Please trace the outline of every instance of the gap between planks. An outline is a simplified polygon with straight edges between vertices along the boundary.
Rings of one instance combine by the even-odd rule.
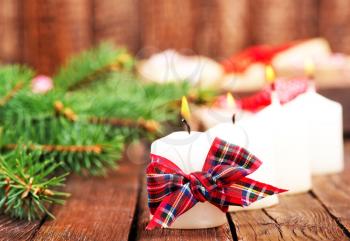
[[[350,141],[346,141],[344,147],[345,166],[343,172],[339,174],[316,176],[313,179],[313,188],[311,193],[323,206],[343,230],[346,235],[350,237]]]
[[[318,200],[313,197],[310,193],[306,193],[302,194],[289,196],[281,196],[279,205],[261,210],[247,211],[232,213],[231,216],[237,228],[237,232],[238,240],[323,240],[349,240],[349,238],[338,225],[336,221],[333,218],[321,204]]]
[[[54,206],[52,213],[56,216],[56,220],[48,220],[40,227],[33,240],[128,240],[129,234],[132,229],[132,224],[136,208],[138,192],[139,192],[140,177],[139,173],[144,168],[140,165],[136,165],[126,161],[122,161],[118,170],[112,172],[106,177],[84,177],[73,175],[67,184],[66,191],[72,193],[72,195],[63,207],[59,206]]]
[[[345,141],[345,171],[339,174],[319,176],[313,177],[313,187],[311,192],[292,196],[281,196],[279,205],[267,209],[236,213],[231,215],[237,229],[237,235],[239,240],[288,240],[292,239],[301,240],[309,239],[326,240],[350,240],[350,148],[350,141]]]

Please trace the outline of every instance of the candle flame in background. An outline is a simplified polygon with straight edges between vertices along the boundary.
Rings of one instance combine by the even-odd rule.
[[[265,68],[265,78],[267,83],[272,84],[275,82],[275,72],[272,66],[271,65],[267,65]]]
[[[228,92],[226,96],[226,99],[227,105],[230,109],[231,108],[235,107],[235,100],[232,94]]]
[[[304,70],[307,77],[312,78],[313,78],[315,71],[315,66],[314,62],[312,58],[308,58],[304,60]]]
[[[191,114],[190,116],[190,111],[187,99],[184,95],[182,98],[181,109],[181,116],[186,120],[190,120]]]

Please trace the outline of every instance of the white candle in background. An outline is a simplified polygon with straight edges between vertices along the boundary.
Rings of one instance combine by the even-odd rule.
[[[221,106],[217,107],[200,106],[194,110],[194,115],[199,119],[201,124],[204,130],[205,129],[206,130],[220,123],[231,122],[232,122],[232,118],[234,113],[238,111],[237,110],[234,98],[231,93],[227,93],[226,96],[226,103]]]
[[[260,125],[258,132],[261,132],[261,136],[267,135],[267,140],[272,137],[273,148],[270,149],[274,156],[274,167],[276,175],[276,179],[278,186],[289,190],[286,194],[305,192],[311,189],[311,176],[308,145],[308,128],[307,121],[300,112],[300,109],[293,108],[293,101],[290,102],[282,106],[281,105],[276,92],[272,90],[272,102],[271,104],[247,119],[252,119],[252,122],[258,122],[254,125]],[[266,68],[266,80],[273,85],[275,75],[272,67],[268,66]],[[240,121],[243,121],[247,118],[244,118]],[[256,152],[254,149],[252,153]]]
[[[234,98],[228,94],[227,97],[227,105],[231,108],[224,109],[226,115],[224,121],[219,122],[217,117],[212,119],[216,121],[215,125],[211,126],[212,122],[208,122],[208,117],[202,115],[202,121],[207,128],[211,127],[207,132],[209,139],[213,139],[217,137],[226,141],[243,147],[259,158],[263,163],[259,169],[250,175],[250,177],[256,180],[274,185],[277,185],[275,177],[273,143],[271,136],[271,131],[268,124],[264,123],[265,121],[269,121],[269,119],[265,118],[265,113],[261,119],[261,114],[240,113],[237,117],[235,123],[233,123],[232,118],[235,111],[234,108],[235,107]],[[278,203],[278,196],[273,195],[257,201],[247,207],[230,206],[229,211],[237,211],[264,208],[274,205]],[[212,110],[211,114],[216,114]]]
[[[328,99],[318,94],[315,89],[314,81],[311,80],[314,72],[314,68],[312,60],[308,60],[305,64],[305,68],[307,75],[311,77],[310,80],[308,91],[298,96],[289,106],[289,108],[305,118],[308,126],[308,148],[312,174],[325,174],[341,172],[344,168],[343,145],[342,111],[342,105],[336,102]]]
[[[266,121],[266,118],[260,118],[260,114],[256,114],[250,118],[239,120],[234,124],[230,122],[219,124],[207,131],[207,132],[211,139],[217,137],[226,141],[243,147],[256,156],[263,162],[259,169],[252,173],[249,177],[261,182],[268,183],[272,185],[277,185],[275,177],[273,144],[270,131],[263,122]],[[278,197],[274,195],[257,201],[247,207],[230,206],[229,211],[237,211],[257,209],[269,207],[278,203]]]
[[[312,87],[305,93],[300,95],[289,105],[289,109],[297,112],[304,117],[308,128],[307,134],[309,142],[307,143],[311,165],[311,170],[312,174],[325,174],[341,172],[344,168],[343,151],[342,111],[342,106],[336,102],[328,99],[316,93],[316,92]]]
[[[272,104],[261,111],[260,115],[268,120],[264,122],[271,128],[272,132],[274,147],[274,155],[277,181],[278,185],[285,189],[290,190],[285,194],[291,194],[305,192],[311,189],[311,175],[308,146],[308,127],[306,119],[300,114],[300,110],[293,108],[294,99],[282,106],[274,89],[272,92]],[[274,71],[271,66],[267,66],[266,73],[267,81],[273,84],[275,77]]]
[[[311,175],[308,145],[308,127],[306,119],[300,114],[300,110],[296,110],[293,106],[293,100],[282,106],[275,106],[274,109],[275,113],[273,122],[271,121],[273,132],[274,147],[277,181],[280,187],[290,190],[285,194],[292,194],[306,192],[311,189]]]

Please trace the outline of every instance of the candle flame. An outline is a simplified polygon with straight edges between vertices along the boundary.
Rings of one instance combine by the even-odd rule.
[[[315,65],[313,60],[311,59],[313,58],[308,58],[304,60],[304,69],[306,76],[311,77],[315,76],[314,75],[315,69]]]
[[[265,68],[265,78],[267,83],[272,84],[275,82],[275,72],[272,66],[271,65],[267,65]]]
[[[182,98],[181,109],[181,115],[184,119],[189,120],[190,118],[190,111],[187,99],[184,95]]]
[[[231,108],[235,107],[235,100],[232,94],[228,92],[226,96],[226,99],[227,105],[230,109]]]

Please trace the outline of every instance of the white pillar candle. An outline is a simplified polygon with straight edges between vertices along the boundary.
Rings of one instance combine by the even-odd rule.
[[[222,123],[229,122],[232,120],[233,113],[235,112],[235,109],[233,108],[210,107],[203,106],[203,107],[194,108],[194,116],[198,119],[199,119],[200,123],[205,130],[206,130],[217,125],[218,124]]]
[[[234,98],[231,93],[226,93],[226,97],[223,101],[221,96],[219,99],[219,106],[214,106],[210,107],[206,106],[194,107],[195,111],[194,112],[194,116],[198,119],[199,119],[202,126],[206,130],[220,123],[231,122],[232,122],[232,120],[233,114],[237,112],[237,110]]]
[[[238,145],[243,147],[260,159],[264,163],[255,172],[249,175],[249,177],[258,181],[268,183],[276,186],[275,172],[274,167],[274,159],[273,144],[270,130],[264,124],[265,118],[260,118],[259,113],[250,117],[240,121],[238,120],[236,124],[230,122],[219,124],[207,131],[208,135],[210,135],[210,139],[214,137],[218,137],[230,143]],[[269,207],[278,203],[278,197],[274,195],[257,201],[246,207],[230,206],[229,211],[237,211],[257,209]]]
[[[344,168],[343,147],[342,109],[341,104],[326,98],[316,93],[315,88],[311,83],[308,91],[300,95],[293,101],[289,104],[288,108],[295,113],[305,118],[308,128],[308,148],[312,174],[325,174],[341,172]]]
[[[258,181],[268,183],[272,185],[277,185],[276,181],[274,163],[273,141],[272,140],[270,126],[267,122],[271,121],[265,116],[269,114],[263,114],[261,119],[261,113],[254,114],[249,112],[237,111],[231,103],[221,108],[215,107],[217,108],[202,107],[196,110],[195,114],[201,121],[209,136],[212,138],[218,137],[230,143],[242,146],[259,158],[264,164],[256,171],[249,176]],[[230,206],[229,211],[235,211],[256,209],[269,207],[278,203],[278,197],[275,195],[257,201],[247,207]],[[232,116],[236,111],[236,123],[232,124]],[[269,112],[268,107],[265,111]]]
[[[291,194],[305,192],[311,189],[311,175],[308,146],[308,127],[306,119],[299,113],[301,112],[293,107],[295,99],[282,106],[280,105],[275,92],[272,98],[272,104],[261,111],[261,115],[264,115],[269,121],[263,123],[267,123],[271,126],[274,145],[275,163],[277,179],[277,182],[282,188],[290,190],[285,194]]]
[[[294,109],[294,100],[282,106],[280,103],[276,93],[272,93],[272,103],[260,111],[252,115],[256,118],[249,117],[249,115],[241,120],[242,122],[250,118],[258,127],[256,132],[260,132],[261,139],[264,140],[264,135],[267,142],[269,136],[271,136],[273,145],[273,164],[276,175],[276,181],[278,185],[283,188],[289,190],[286,194],[305,192],[311,189],[311,174],[309,156],[308,137],[308,127],[306,119],[300,112],[300,109]],[[251,149],[252,153],[257,153],[259,151]],[[256,141],[257,145],[261,142],[260,141]],[[266,172],[267,177],[270,172]],[[254,140],[258,139],[256,136]],[[264,162],[263,158],[260,159]],[[265,145],[263,141],[263,146]]]
[[[188,174],[197,171],[201,171],[213,140],[209,136],[204,133],[191,131],[190,135],[188,132],[180,131],[182,132],[175,132],[152,143],[151,148],[151,153],[166,158],[171,161]],[[169,228],[182,229],[196,229],[216,227],[226,223],[226,214],[224,213],[218,208],[208,202],[198,202],[195,206],[177,218]]]

